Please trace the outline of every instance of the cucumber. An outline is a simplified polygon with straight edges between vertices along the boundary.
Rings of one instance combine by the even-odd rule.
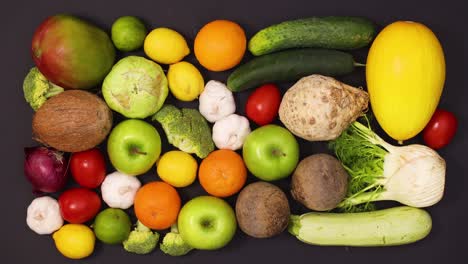
[[[288,231],[293,235],[303,242],[314,245],[335,246],[387,246],[407,244],[415,242],[424,238],[430,233],[432,226],[432,221],[430,215],[424,210],[406,206],[401,206],[393,208],[369,212],[359,213],[317,213],[313,212],[304,214],[300,216],[292,215]]]
[[[356,65],[351,55],[347,53],[333,50],[317,49],[293,49],[265,55],[253,58],[252,60],[238,67],[228,78],[227,85],[230,90],[237,92],[263,84],[271,82],[296,81],[302,77],[314,74],[321,74],[329,76],[337,76],[351,73]]]
[[[339,17],[334,16],[330,17],[313,17],[295,20],[287,21],[268,27],[256,33],[250,40],[248,44],[248,48],[253,55],[257,56],[266,54],[281,50],[292,48],[305,47],[326,48],[331,49],[348,50],[357,49],[368,45],[376,35],[376,30],[374,24],[370,21],[361,17]]]

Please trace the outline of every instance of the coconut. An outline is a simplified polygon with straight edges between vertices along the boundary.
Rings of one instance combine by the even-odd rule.
[[[33,118],[32,125],[33,139],[39,142],[65,152],[77,152],[86,150],[94,147],[98,145],[106,138],[112,127],[112,112],[103,100],[95,94],[80,90],[67,90],[49,99],[38,109]]]

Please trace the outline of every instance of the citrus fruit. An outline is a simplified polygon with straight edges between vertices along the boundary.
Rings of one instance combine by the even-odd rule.
[[[195,66],[190,63],[185,61],[182,61],[177,63],[170,65],[167,75],[168,79],[169,87],[172,94],[178,99],[182,101],[191,101],[196,99],[200,95],[204,88],[204,80],[199,70]]]
[[[141,223],[151,229],[161,230],[169,228],[172,224],[176,222],[181,205],[181,199],[175,188],[165,182],[159,181],[148,183],[139,189],[135,197],[134,208],[136,216]]]
[[[97,215],[95,219],[94,225],[94,231],[98,239],[103,242],[107,244],[118,244],[127,239],[131,230],[132,223],[127,213],[121,209],[113,208],[109,208],[104,210]]]
[[[143,22],[139,19],[133,16],[124,16],[117,19],[113,24],[111,30],[111,37],[114,44],[117,49],[123,51],[132,51],[137,49],[142,46],[147,33],[147,30]]]
[[[196,177],[198,165],[196,160],[189,154],[182,151],[169,151],[162,156],[158,162],[157,167],[157,172],[160,178],[167,183],[175,187],[185,187],[193,183]]]
[[[94,250],[95,242],[95,237],[93,231],[88,227],[82,224],[67,224],[63,226],[52,235],[54,241],[57,249],[61,254],[68,258],[75,259],[81,259],[87,257],[92,254]]]
[[[179,33],[171,29],[162,27],[153,30],[147,35],[144,41],[144,50],[147,56],[153,60],[159,63],[166,64],[172,64],[180,61],[191,52],[184,37]]]
[[[200,64],[209,70],[214,71],[222,71],[227,70],[237,65],[242,59],[246,49],[246,37],[244,31],[237,23],[226,20],[215,20],[205,25],[198,33],[195,39],[194,46],[195,55]]]
[[[226,150],[218,150],[211,153],[201,162],[199,170],[199,181],[203,188],[210,194],[217,197],[228,197],[238,192],[242,188],[246,181],[247,174],[247,170],[241,156],[232,150]]]

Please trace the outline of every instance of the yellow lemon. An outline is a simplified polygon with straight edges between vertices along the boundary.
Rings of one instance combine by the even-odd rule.
[[[52,238],[53,237],[56,247],[61,254],[68,258],[73,259],[81,259],[87,257],[93,253],[95,244],[95,237],[93,231],[88,227],[84,225],[80,224],[66,224],[53,234]]]
[[[144,50],[147,56],[153,60],[159,63],[166,64],[172,64],[180,61],[191,52],[184,37],[179,33],[171,29],[162,27],[152,30],[146,37],[144,43]]]
[[[184,61],[174,64],[170,65],[167,75],[168,80],[169,88],[172,94],[178,99],[182,101],[191,101],[196,99],[202,92],[204,88],[204,80],[199,70],[195,66],[190,63]]]
[[[196,160],[189,154],[182,151],[169,151],[162,156],[159,160],[157,164],[157,172],[160,178],[167,183],[175,187],[185,187],[193,183],[196,178],[198,165]]]

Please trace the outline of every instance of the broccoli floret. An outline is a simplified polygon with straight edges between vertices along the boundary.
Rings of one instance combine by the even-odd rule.
[[[182,118],[182,111],[181,111],[176,107],[172,105],[164,105],[152,118],[153,121],[157,121],[161,123],[167,124],[179,119]]]
[[[214,145],[211,134],[211,130],[207,122],[201,114],[195,109],[191,109],[187,108],[179,109],[171,105],[166,105],[152,117],[152,120],[160,123],[167,136],[169,143],[183,151],[189,153],[194,153],[201,158],[205,158],[208,154],[214,150]]]
[[[156,232],[152,232],[149,228],[145,226],[138,220],[135,228],[132,232],[131,231],[127,240],[123,241],[123,246],[125,250],[132,253],[141,254],[147,254],[153,251],[156,247],[159,240],[159,234]]]
[[[26,76],[23,82],[23,88],[24,96],[26,100],[35,111],[49,98],[58,94],[64,91],[63,87],[58,86],[47,80],[45,76],[39,71],[37,67],[33,67]]]
[[[162,243],[160,245],[160,249],[165,253],[171,256],[181,256],[185,255],[193,249],[193,248],[186,243],[178,232],[178,228],[176,224],[175,224],[171,226],[171,232],[166,234],[163,239]]]

